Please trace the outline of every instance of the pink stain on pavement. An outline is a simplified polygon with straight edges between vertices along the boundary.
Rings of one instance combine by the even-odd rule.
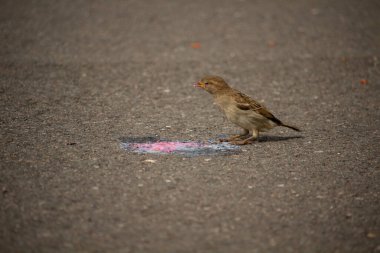
[[[178,150],[182,150],[196,148],[200,146],[200,144],[199,143],[191,142],[179,142],[176,141],[172,142],[166,142],[146,143],[137,143],[133,144],[134,147],[142,151],[148,151],[159,152],[170,153]]]
[[[226,154],[231,154],[235,153],[240,152],[240,147],[232,145],[228,143],[221,143],[213,141],[204,142],[190,141],[162,141],[158,138],[152,137],[122,137],[121,140],[121,146],[128,151],[141,154],[157,154],[161,155],[168,154],[177,154],[186,156],[190,156]]]

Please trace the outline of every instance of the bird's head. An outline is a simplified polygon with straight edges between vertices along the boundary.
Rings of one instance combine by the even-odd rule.
[[[207,76],[203,78],[198,82],[193,85],[200,88],[201,88],[212,94],[216,94],[227,89],[230,89],[229,85],[220,77],[216,76]]]

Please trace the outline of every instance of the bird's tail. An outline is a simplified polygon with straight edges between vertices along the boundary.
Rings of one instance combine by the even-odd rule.
[[[286,124],[281,122],[280,126],[286,127],[298,132],[302,132],[301,131],[298,127]]]

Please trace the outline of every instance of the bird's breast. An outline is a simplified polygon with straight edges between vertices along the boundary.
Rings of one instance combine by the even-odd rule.
[[[216,105],[223,111],[226,116],[228,120],[236,124],[240,125],[240,124],[243,119],[244,122],[244,118],[250,113],[247,111],[243,111],[238,108],[235,103],[227,98],[225,99],[220,99],[215,101]]]

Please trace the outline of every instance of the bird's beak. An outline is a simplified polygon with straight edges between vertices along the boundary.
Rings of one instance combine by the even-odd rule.
[[[198,82],[193,85],[196,87],[203,88],[204,90],[205,86],[205,83],[204,83],[201,81]]]

